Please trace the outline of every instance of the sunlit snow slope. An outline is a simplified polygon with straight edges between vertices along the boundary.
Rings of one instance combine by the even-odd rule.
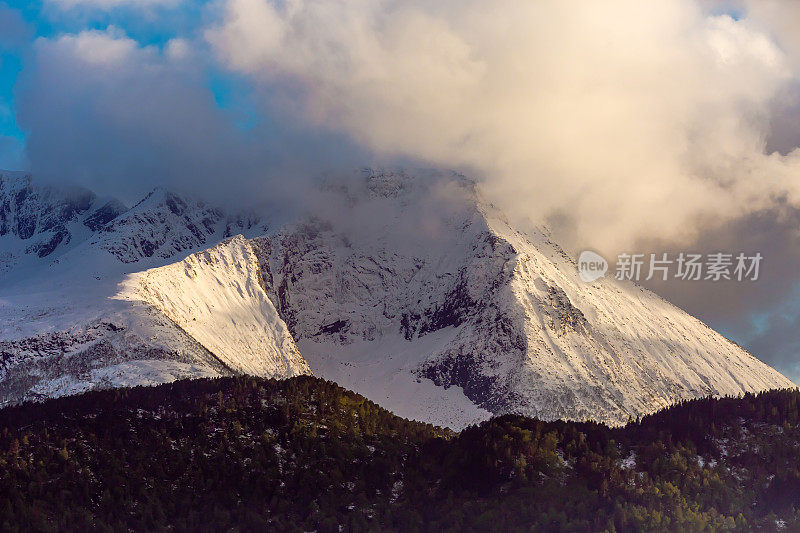
[[[243,236],[237,236],[207,250],[193,254],[180,262],[130,275],[117,298],[144,301],[163,313],[213,354],[229,368],[237,372],[270,377],[288,377],[308,373],[308,366],[300,354],[287,328],[264,291],[258,262],[248,241]]]

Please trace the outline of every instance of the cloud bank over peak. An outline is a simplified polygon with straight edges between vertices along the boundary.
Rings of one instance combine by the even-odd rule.
[[[548,217],[570,229],[577,241],[608,248],[628,245],[647,234],[680,241],[696,238],[699,221],[724,221],[767,208],[778,196],[796,205],[800,202],[800,152],[770,153],[766,150],[775,111],[797,81],[795,51],[767,31],[771,26],[766,16],[756,21],[711,12],[695,2],[675,0],[655,4],[629,1],[577,2],[502,0],[490,3],[473,0],[430,2],[419,1],[303,0],[275,3],[264,0],[227,0],[222,21],[205,34],[221,61],[259,86],[264,97],[318,127],[342,132],[378,153],[414,157],[440,165],[471,169],[481,177],[494,199],[518,216]]]

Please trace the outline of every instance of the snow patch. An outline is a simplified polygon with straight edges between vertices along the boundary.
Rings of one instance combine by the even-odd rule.
[[[92,370],[90,374],[82,377],[66,376],[40,382],[31,389],[31,393],[47,397],[58,397],[79,394],[90,390],[120,387],[145,386],[153,386],[189,378],[208,378],[219,377],[218,373],[209,368],[198,365],[162,360],[136,360],[117,364]]]
[[[492,413],[479,407],[466,397],[460,387],[454,386],[447,388],[437,386],[430,380],[418,377],[414,371],[426,354],[433,352],[450,341],[457,332],[456,328],[447,328],[410,342],[399,335],[392,337],[386,336],[375,342],[364,341],[343,345],[333,342],[319,342],[312,340],[300,340],[299,346],[315,375],[331,380],[366,397],[376,403],[402,417],[453,429],[457,431],[490,418]]]

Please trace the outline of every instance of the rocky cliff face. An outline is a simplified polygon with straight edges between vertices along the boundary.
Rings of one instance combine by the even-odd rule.
[[[39,259],[46,258],[74,246],[125,211],[124,205],[114,200],[101,200],[89,191],[77,188],[63,189],[33,186],[29,174],[0,171],[0,268],[0,273],[10,270],[20,261],[32,256]]]

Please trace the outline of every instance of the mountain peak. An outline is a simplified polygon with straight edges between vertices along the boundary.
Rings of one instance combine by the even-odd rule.
[[[163,187],[159,186],[154,188],[132,207],[130,211],[140,211],[153,208],[157,206],[166,205],[170,211],[179,216],[186,207],[187,203],[181,196]]]

